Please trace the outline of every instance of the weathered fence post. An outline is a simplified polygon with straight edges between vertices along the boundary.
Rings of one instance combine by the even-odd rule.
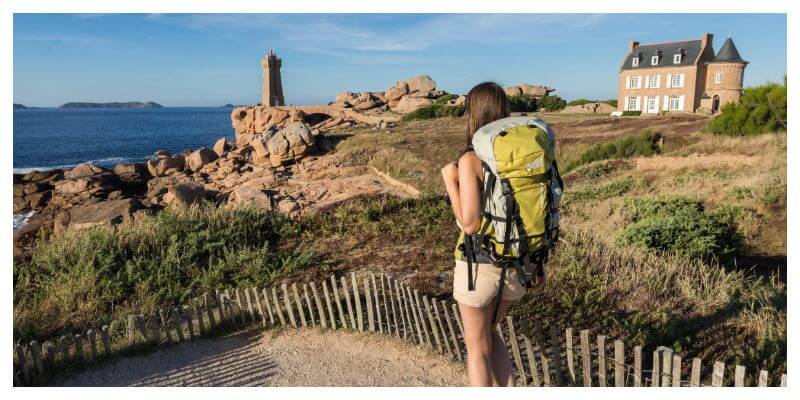
[[[174,342],[174,340],[172,336],[168,318],[164,312],[162,308],[157,311],[159,319],[159,324],[161,328],[164,332],[166,337],[166,343],[168,344]]]
[[[634,387],[642,387],[642,346],[634,346],[633,352],[634,350]]]
[[[218,289],[215,289],[215,294],[216,305],[221,325],[225,325],[227,321],[228,322],[230,317],[226,316],[225,309],[225,300],[224,298],[225,294]]]
[[[424,306],[420,296],[418,290],[413,290],[414,300],[415,298],[415,304],[420,317],[420,324],[423,330],[426,342],[431,349],[434,349],[434,344],[430,335],[426,321],[426,315],[424,311]]]
[[[542,382],[540,378],[537,364],[535,355],[532,344],[530,340],[526,335],[522,335],[528,361],[529,365],[530,373],[532,380],[532,384],[537,387],[541,386]]]
[[[177,335],[179,342],[185,342],[185,339],[183,331],[182,320],[181,315],[178,308],[174,307],[172,312],[172,316],[173,322],[175,326]]]
[[[405,298],[400,287],[400,283],[396,280],[392,278],[392,289],[394,293],[397,300],[397,304],[402,327],[402,336],[401,336],[404,340],[408,340],[408,333],[410,328],[405,301]]]
[[[193,315],[189,306],[184,304],[181,308],[181,313],[186,319],[189,336],[189,340],[194,340],[195,338],[194,326],[193,319],[194,321]]]
[[[744,385],[745,372],[745,367],[741,365],[736,365],[735,367],[734,380],[734,386],[739,387],[745,386]]]
[[[15,348],[17,355],[19,368],[22,373],[22,379],[26,383],[30,381],[30,371],[29,366],[26,359],[25,350],[21,344],[16,344]]]
[[[606,383],[607,374],[606,353],[606,335],[598,335],[597,338],[598,369],[598,384],[601,388],[607,386]]]
[[[266,327],[268,323],[267,321],[267,317],[259,292],[256,287],[252,287],[251,289],[253,299],[255,300],[256,305],[262,327]]]
[[[260,296],[266,306],[266,308],[269,318],[270,322],[270,326],[275,326],[275,321],[274,316],[270,302],[269,295],[267,288],[262,288],[261,292],[261,296]]]
[[[304,297],[309,316],[310,324],[311,322],[312,327],[316,327],[314,308],[314,306],[309,293],[309,285],[307,282],[303,285]]]
[[[574,386],[577,385],[574,355],[574,335],[573,328],[569,327],[565,329],[566,354],[568,371],[569,377],[568,377],[570,385]]]
[[[439,354],[443,354],[443,350],[440,339],[437,327],[430,304],[429,300],[426,294],[422,296],[423,301],[423,305],[426,313],[427,314],[435,344],[436,349]]]
[[[592,387],[591,372],[591,364],[589,344],[589,330],[581,330],[580,334],[582,365],[583,383],[584,387]]]
[[[389,312],[389,306],[387,302],[387,294],[385,289],[385,282],[386,276],[383,272],[380,275],[380,289],[382,297],[383,307],[383,314],[385,315],[386,325],[386,333],[390,335],[392,334],[392,329],[391,316]]]
[[[337,280],[333,274],[329,278],[335,301],[340,323],[343,329],[347,329],[347,322],[346,318],[339,293]]]
[[[561,357],[561,346],[562,344],[558,337],[555,325],[551,324],[549,328],[550,335],[550,339],[551,355],[553,362],[553,370],[555,382],[556,386],[564,386],[563,373],[563,369]]]
[[[202,311],[199,302],[195,301],[194,304],[194,308],[197,320],[198,320],[198,331],[200,337],[205,336],[206,332],[204,320]]]
[[[350,291],[350,287],[345,276],[343,276],[339,279],[341,280],[342,291],[344,295],[351,327],[354,331],[358,329],[356,322],[353,305],[351,302]]]
[[[308,284],[310,285],[320,320],[320,323],[323,329],[327,328],[327,319],[324,307],[321,300],[320,295],[316,287],[316,283],[312,281]]]
[[[67,364],[70,359],[70,349],[71,335],[62,335],[58,343],[61,354],[62,363]]]
[[[463,356],[460,344],[452,321],[450,317],[449,311],[446,302],[442,301],[442,308],[448,328],[454,347],[456,355],[459,361],[463,361]],[[403,316],[404,322],[404,327],[407,326]],[[402,307],[401,309],[401,317],[402,315]],[[405,336],[405,328],[404,330],[404,338]]]
[[[625,367],[624,344],[620,339],[614,341],[614,367],[615,387],[625,387]]]
[[[90,351],[92,355],[92,360],[96,361],[98,357],[98,353],[96,333],[93,329],[88,329],[86,332],[86,336],[89,341],[90,347]]]
[[[672,373],[672,349],[662,349],[661,359],[662,363],[661,387],[667,387],[671,386],[672,382],[671,371]]]
[[[212,302],[211,297],[208,292],[203,293],[203,297],[209,321],[209,330],[213,330],[217,325],[214,315],[212,307]]]
[[[507,315],[506,320],[509,333],[509,341],[511,345],[512,349],[513,356],[517,371],[523,386],[527,386],[527,378],[522,360],[517,337],[512,317]]]
[[[287,285],[288,284],[284,283],[281,285],[281,289],[283,296],[284,305],[290,321],[293,327],[297,328],[298,324],[295,318],[294,311],[293,311],[289,294]]]
[[[358,287],[359,287],[355,272],[351,272],[351,278],[353,293],[353,299],[354,307],[356,310],[357,316],[358,328],[359,332],[363,332],[364,328],[363,320],[362,315],[362,309],[359,291]]]
[[[286,322],[282,311],[281,310],[276,288],[274,286],[272,289],[271,287],[271,292],[273,300],[273,303],[275,307],[275,311],[278,316],[282,327],[286,326]]]
[[[35,367],[39,376],[43,376],[45,373],[45,366],[42,357],[41,351],[42,349],[36,340],[34,340],[29,343],[29,346]]]
[[[321,286],[323,291],[323,295],[325,299],[325,304],[327,308],[328,312],[329,320],[331,329],[336,330],[336,321],[332,305],[330,294],[326,280],[323,279],[321,282]]]
[[[75,334],[74,337],[75,354],[78,362],[84,362],[83,338],[81,334]]]
[[[758,386],[760,387],[764,387],[768,386],[768,372],[765,370],[760,370],[760,371],[758,379]]]
[[[463,325],[458,308],[457,304],[453,302],[452,307],[453,313],[455,318],[458,325],[459,330],[462,340],[465,336],[464,335],[464,330]]]
[[[652,367],[651,380],[652,380],[651,385],[653,387],[660,387],[660,367],[661,365],[659,355],[659,351],[655,350],[653,353]]]
[[[682,360],[680,356],[674,353],[672,360],[672,387],[681,387],[681,366]]]
[[[712,377],[712,383],[711,381],[712,386],[719,387],[723,386],[724,382],[724,375],[725,363],[719,361],[715,361],[713,368]]]
[[[56,358],[56,351],[54,343],[49,341],[45,341],[42,346],[42,350],[44,354],[45,363],[47,368],[52,370],[55,366]]]
[[[546,386],[551,386],[550,361],[551,357],[547,357],[547,346],[543,336],[541,323],[537,318],[534,322],[533,332],[536,343],[539,350],[540,360],[544,384]]]
[[[400,308],[399,299],[396,295],[395,285],[394,283],[395,281],[393,277],[387,275],[386,279],[389,292],[389,298],[391,307],[392,319],[394,323],[394,330],[397,337],[400,338],[401,334],[400,332],[402,323],[401,318],[402,320]]]
[[[302,304],[297,287],[297,283],[292,283],[292,290],[297,309],[298,309],[301,321],[303,327],[307,327],[308,325],[305,312],[303,309]]]
[[[699,358],[694,358],[692,364],[692,368],[690,378],[690,386],[694,387],[698,387],[701,385],[700,380],[701,380],[701,376],[702,360]]]
[[[454,353],[452,351],[447,338],[447,333],[444,326],[444,322],[440,313],[439,312],[437,304],[437,300],[434,296],[433,298],[431,298],[432,311],[435,317],[440,335],[441,342],[448,354],[452,359],[455,359]]]
[[[129,345],[132,346],[136,344],[136,320],[134,315],[131,314],[127,316],[126,332],[129,341]]]
[[[253,323],[257,321],[256,310],[253,303],[253,299],[250,292],[247,288],[243,287],[239,289],[245,293],[244,298],[247,303],[247,314],[250,319],[250,322]]]
[[[373,292],[374,297],[375,319],[377,326],[377,330],[381,333],[383,333],[383,321],[381,309],[380,295],[378,291],[378,287],[376,281],[376,277],[374,273],[370,273],[372,286],[371,289]]]
[[[369,278],[365,276],[364,281],[364,287],[366,302],[368,322],[368,327],[370,332],[376,332],[375,324],[374,323],[375,321],[373,313],[372,295],[370,291],[370,287]]]
[[[155,313],[151,313],[149,316],[148,321],[150,329],[150,333],[151,337],[150,338],[151,343],[156,344],[156,345],[160,343],[160,335],[159,328],[158,319]]]

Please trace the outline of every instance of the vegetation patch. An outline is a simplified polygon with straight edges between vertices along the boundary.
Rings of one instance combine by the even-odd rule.
[[[449,101],[458,98],[459,96],[455,94],[447,94],[437,98],[434,102],[434,104],[445,104]]]
[[[423,120],[447,117],[459,117],[463,115],[465,110],[463,106],[452,106],[445,104],[439,104],[435,103],[430,105],[421,107],[402,117],[404,121]]]
[[[601,160],[627,158],[639,156],[651,156],[660,153],[660,148],[661,134],[646,130],[637,136],[631,136],[622,138],[609,142],[594,145],[582,153],[579,158],[567,164],[564,171],[565,173],[570,171],[581,165]]]
[[[228,208],[208,204],[184,209],[169,208],[152,216],[146,215],[140,220],[122,224],[116,227],[99,227],[44,239],[37,243],[30,259],[14,261],[14,336],[41,338],[65,329],[82,328],[103,314],[117,316],[137,311],[150,312],[158,308],[183,304],[194,295],[219,288],[237,286],[265,286],[277,277],[295,270],[320,265],[321,259],[312,246],[292,245],[291,240],[300,237],[300,225],[276,214],[250,207]]]
[[[565,105],[568,106],[584,105],[590,103],[605,103],[617,108],[618,103],[618,99],[598,100],[592,100],[580,98],[569,102]]]
[[[786,77],[782,85],[772,83],[744,89],[739,103],[730,103],[723,106],[720,114],[708,123],[706,130],[711,133],[737,136],[742,135],[750,135],[771,132],[785,131],[787,126],[787,94]]]
[[[534,112],[537,108],[536,101],[533,97],[523,94],[518,95],[512,95],[507,98],[512,112]]]
[[[630,223],[619,235],[619,241],[630,244],[663,252],[679,254],[708,261],[714,259],[725,260],[741,251],[742,239],[738,231],[736,222],[741,213],[741,208],[726,206],[709,211],[705,210],[702,202],[680,197],[664,199],[646,199],[638,198],[626,199],[625,204],[626,216]]]

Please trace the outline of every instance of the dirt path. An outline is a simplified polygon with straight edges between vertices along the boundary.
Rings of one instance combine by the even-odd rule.
[[[106,363],[58,380],[53,386],[459,386],[465,384],[466,373],[463,365],[423,350],[401,340],[379,335],[357,334],[345,332],[323,332],[315,330],[289,330],[278,333],[270,331],[237,333],[215,339],[204,339],[174,346],[146,355],[123,358]]]

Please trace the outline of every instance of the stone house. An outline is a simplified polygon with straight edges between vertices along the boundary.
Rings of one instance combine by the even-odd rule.
[[[732,39],[728,37],[716,55],[712,45],[713,35],[705,32],[699,40],[692,40],[643,45],[635,41],[629,42],[627,53],[620,69],[618,87],[618,111],[632,110],[639,111],[643,114],[657,114],[663,111],[678,112],[693,112],[718,113],[721,106],[729,102],[737,102],[741,95],[744,70],[748,63],[742,59]]]

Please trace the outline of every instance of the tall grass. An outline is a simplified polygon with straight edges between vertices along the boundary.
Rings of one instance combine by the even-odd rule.
[[[170,208],[160,213],[114,227],[99,227],[47,239],[37,243],[29,260],[14,260],[14,335],[22,338],[43,337],[64,329],[83,327],[101,315],[119,315],[139,309],[145,312],[172,305],[184,304],[193,295],[216,288],[239,285],[264,285],[284,273],[317,263],[318,255],[308,246],[295,246],[289,241],[300,236],[300,226],[280,216],[249,207],[226,208],[207,204],[188,208]]]
[[[593,162],[602,160],[628,158],[638,156],[649,156],[660,153],[660,146],[661,134],[653,132],[649,130],[645,130],[637,136],[624,137],[613,141],[594,145],[586,150],[575,160],[567,164],[564,173],[568,172],[579,166]]]

